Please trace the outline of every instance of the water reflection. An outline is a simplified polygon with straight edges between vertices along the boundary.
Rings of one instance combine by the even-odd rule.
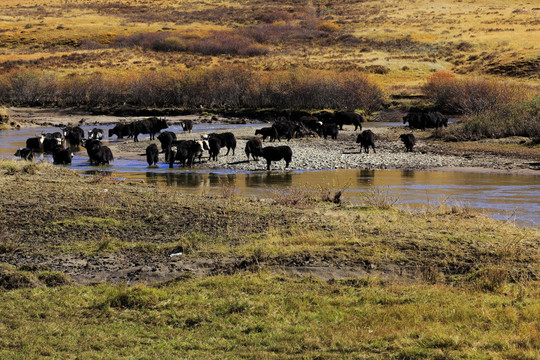
[[[375,177],[375,170],[367,169],[363,169],[358,171],[357,182],[359,185],[364,186],[371,186]]]
[[[146,182],[153,184],[159,184],[164,183],[169,186],[180,187],[197,188],[201,187],[204,181],[202,174],[194,172],[178,172],[174,173],[170,172],[160,173],[150,172],[146,172]]]
[[[379,170],[290,171],[239,172],[207,170],[170,171],[166,168],[147,172],[131,171],[112,172],[113,176],[135,180],[144,180],[153,184],[164,184],[176,187],[183,191],[192,191],[200,193],[220,193],[224,186],[233,187],[237,193],[250,196],[267,196],[279,189],[299,189],[311,191],[323,188],[339,190],[346,190],[342,198],[349,203],[362,203],[362,193],[371,187],[383,187],[385,195],[397,198],[399,203],[407,207],[420,208],[429,205],[437,205],[442,202],[451,205],[466,206],[477,209],[499,219],[516,219],[518,223],[530,226],[540,226],[540,176],[495,174],[443,171]],[[89,170],[85,173],[101,173],[105,170]]]
[[[272,185],[285,186],[291,186],[293,183],[293,172],[289,171],[280,172],[272,171],[266,171],[262,172],[247,174],[245,180],[246,187],[274,186]]]
[[[413,170],[406,169],[402,170],[402,176],[405,178],[414,178],[415,174],[415,171]]]

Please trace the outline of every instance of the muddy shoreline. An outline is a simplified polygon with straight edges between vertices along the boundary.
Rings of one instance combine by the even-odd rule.
[[[413,131],[418,141],[413,153],[407,153],[399,138],[400,134],[412,132],[405,126],[379,127],[377,123],[367,122],[363,124],[364,129],[370,129],[375,133],[377,153],[361,154],[359,145],[355,143],[358,132],[354,131],[353,126],[345,126],[336,140],[311,137],[273,143],[264,142],[264,146],[289,145],[293,152],[293,160],[289,168],[295,170],[368,169],[403,169],[488,172],[515,174],[540,175],[540,157],[499,154],[488,151],[476,151],[456,149],[443,142],[430,139],[430,131]],[[119,122],[127,122],[138,118],[106,115],[93,115],[81,112],[75,113],[53,109],[18,108],[9,110],[10,118],[22,127],[30,127],[79,125],[108,125]],[[248,162],[244,150],[246,141],[253,138],[255,126],[246,128],[236,128],[232,131],[239,142],[234,155],[224,156],[225,150],[221,151],[217,162],[207,162],[207,151],[204,155],[202,163],[197,163],[193,167],[208,169],[227,169],[243,171],[266,170],[266,164],[264,160]],[[114,136],[110,145],[116,159],[143,160],[146,147],[151,143],[159,144],[158,140],[150,141],[148,135],[141,135],[138,144],[129,139],[118,142]],[[195,124],[208,123],[241,124],[258,124],[260,120],[241,118],[227,118],[214,116],[192,115],[166,117],[171,125],[178,124],[183,120],[193,120]],[[182,133],[177,133],[178,139],[198,139],[202,133]],[[285,164],[282,162],[272,163],[271,170],[283,170]],[[523,142],[523,139],[510,139],[516,143]],[[164,155],[160,153],[160,161],[164,163]]]

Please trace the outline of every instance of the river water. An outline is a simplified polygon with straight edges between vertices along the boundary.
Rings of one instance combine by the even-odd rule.
[[[75,153],[71,167],[84,175],[103,170],[120,179],[141,180],[151,183],[173,186],[182,191],[196,193],[220,193],[227,189],[243,195],[264,197],[296,191],[310,191],[316,193],[329,189],[333,191],[344,190],[342,199],[347,202],[361,204],[366,193],[379,192],[385,197],[396,201],[400,206],[418,209],[431,205],[436,206],[442,203],[473,208],[497,219],[510,220],[525,226],[540,227],[540,175],[517,175],[493,173],[455,171],[385,170],[337,170],[315,171],[299,170],[277,171],[235,171],[227,169],[169,169],[167,164],[160,164],[158,168],[148,168],[145,161],[116,159],[111,167],[95,167],[89,165],[86,150]],[[0,157],[15,159],[14,154],[17,148],[24,146],[27,138],[43,132],[55,132],[56,128],[28,128],[0,132]],[[193,132],[209,132],[248,126],[260,127],[262,125],[196,124]],[[181,133],[180,126],[172,126],[168,130]],[[100,125],[107,135],[110,125]],[[50,155],[45,155],[42,160],[52,162]],[[85,132],[93,126],[83,126]]]

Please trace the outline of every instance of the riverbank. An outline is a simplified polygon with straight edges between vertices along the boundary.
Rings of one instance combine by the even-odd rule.
[[[263,199],[244,197],[227,190],[225,184],[221,195],[198,195],[179,192],[172,187],[120,180],[104,175],[81,177],[72,171],[50,165],[3,161],[0,165],[0,207],[3,213],[0,223],[2,234],[0,261],[16,266],[41,266],[68,274],[75,282],[86,284],[96,281],[165,281],[186,272],[206,276],[262,266],[273,271],[291,273],[312,273],[325,279],[374,275],[390,279],[412,280],[420,278],[424,267],[433,264],[448,276],[466,273],[482,266],[508,260],[504,252],[507,246],[518,246],[520,255],[512,253],[513,268],[537,278],[536,256],[540,229],[519,227],[481,215],[472,209],[443,204],[426,207],[421,213],[398,210],[384,193],[366,193],[366,206],[339,206],[328,203],[340,189],[326,188],[316,191],[276,192]],[[450,261],[447,257],[453,245],[444,234],[458,238],[462,254]],[[484,245],[477,242],[490,242],[489,248],[501,250],[484,252]],[[16,199],[9,194],[25,194]]]
[[[376,153],[361,153],[360,147],[355,141],[359,132],[353,131],[353,126],[345,126],[336,140],[315,137],[295,139],[273,143],[265,142],[264,146],[289,145],[293,152],[293,159],[289,168],[299,170],[348,169],[443,169],[484,172],[489,171],[508,173],[540,175],[540,146],[529,145],[526,138],[505,139],[486,142],[448,143],[431,139],[431,131],[413,130],[417,143],[412,153],[407,153],[404,146],[399,139],[399,135],[412,132],[407,127],[397,124],[393,126],[383,126],[376,122],[367,122],[363,124],[364,129],[371,129],[376,135]],[[130,121],[137,118],[100,115],[96,116],[81,113],[65,112],[49,109],[10,109],[10,117],[23,127],[90,125],[109,125],[122,121]],[[264,160],[248,162],[244,150],[246,141],[254,137],[255,126],[231,130],[239,140],[235,153],[224,156],[226,151],[222,150],[217,161],[207,161],[208,155],[206,151],[202,163],[194,164],[195,168],[240,170],[245,171],[266,170],[266,164]],[[197,124],[225,123],[223,124],[257,123],[257,120],[193,115],[167,117],[169,123],[176,125],[178,139],[199,139],[201,134],[197,129]],[[109,144],[116,159],[144,160],[145,149],[151,142],[159,145],[159,141],[150,141],[147,135],[141,135],[140,143],[135,143],[130,139],[123,141],[114,141]],[[178,125],[183,119],[195,121],[195,132],[190,134],[183,133]],[[283,170],[285,163],[281,161],[272,164],[272,170]],[[160,161],[164,162],[164,155],[160,154]],[[270,124],[260,124],[261,128]]]
[[[362,206],[338,205],[327,200],[336,188],[314,193],[280,193],[262,200],[239,196],[224,187],[222,195],[195,195],[143,182],[121,181],[103,174],[82,177],[70,170],[45,163],[38,164],[1,160],[0,167],[0,291],[3,300],[0,306],[0,355],[5,358],[95,356],[118,358],[149,357],[238,358],[240,353],[249,358],[304,358],[309,355],[336,359],[354,355],[377,358],[446,357],[493,357],[536,358],[539,350],[535,325],[538,295],[540,230],[516,226],[510,222],[493,220],[471,209],[441,204],[417,213],[396,209],[384,195],[370,194]]]

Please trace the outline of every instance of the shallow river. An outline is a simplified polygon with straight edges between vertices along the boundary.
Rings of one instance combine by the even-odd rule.
[[[526,226],[540,227],[540,175],[513,175],[493,173],[451,171],[389,170],[338,170],[316,171],[260,171],[252,172],[224,170],[188,169],[169,169],[167,164],[160,164],[159,168],[148,168],[142,156],[140,161],[116,159],[111,167],[95,167],[89,165],[86,150],[76,152],[71,168],[85,174],[101,171],[109,172],[113,176],[123,179],[137,180],[174,186],[183,191],[201,193],[220,193],[224,191],[225,186],[240,194],[265,197],[298,190],[318,192],[322,189],[345,189],[343,200],[350,203],[361,203],[363,193],[379,189],[387,198],[396,199],[401,206],[417,209],[430,205],[435,206],[441,203],[464,206],[477,209],[495,218],[511,220]],[[25,145],[26,139],[42,132],[55,132],[56,128],[32,128],[0,132],[0,157],[14,159],[16,149]],[[258,125],[242,125],[196,124],[193,132],[208,132],[247,126],[261,127]],[[182,129],[178,126],[172,126],[169,130],[179,133]],[[44,155],[43,160],[52,162],[50,155]],[[111,126],[101,125],[106,134]],[[87,131],[94,126],[82,127]]]

